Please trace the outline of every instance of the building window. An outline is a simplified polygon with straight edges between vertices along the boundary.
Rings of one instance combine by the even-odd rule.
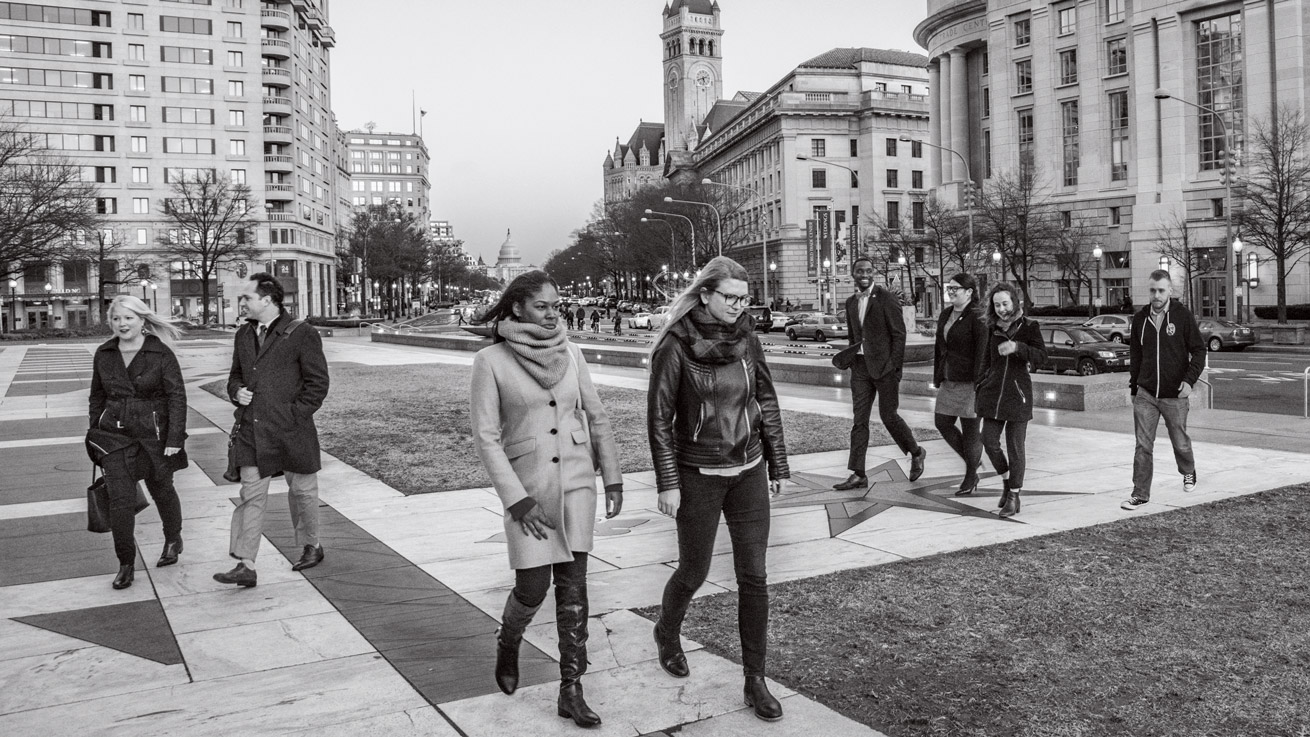
[[[914,201],[911,203],[912,213],[912,228],[916,233],[920,233],[924,231],[925,216],[924,201]],[[922,257],[918,260],[922,263]]]
[[[144,75],[129,75],[129,90],[134,91],[146,91],[146,79]]]
[[[1076,84],[1078,80],[1077,53],[1077,48],[1069,49],[1059,52],[1060,84],[1063,85]]]
[[[116,198],[96,198],[96,214],[117,214],[117,203]]]
[[[911,158],[922,158],[923,152],[922,143],[916,140],[911,142]]]
[[[212,65],[212,50],[203,48],[168,46],[160,46],[161,61],[176,63]]]
[[[896,189],[899,188],[899,174],[898,170],[892,169],[888,169],[886,172],[886,188]]]
[[[1076,33],[1076,8],[1072,6],[1059,10],[1057,15],[1058,19],[1059,35],[1066,35]]]
[[[1069,230],[1072,226],[1072,212],[1067,210],[1060,212],[1062,229]]]
[[[145,228],[138,228],[136,231],[136,241],[137,245],[146,245],[148,242],[148,230]]]
[[[131,171],[132,179],[132,183],[137,184],[149,184],[148,167],[132,167]]]
[[[984,87],[981,89],[982,103],[982,117],[986,118],[990,117],[991,109],[990,87]]]
[[[898,138],[885,138],[885,155],[890,156],[897,156],[897,150]]]
[[[141,106],[133,105],[129,107],[130,121],[135,122],[147,122],[147,110],[146,106]]]
[[[1123,21],[1125,17],[1125,0],[1105,0],[1106,14],[1106,23],[1114,23]]]
[[[1031,93],[1033,81],[1032,72],[1032,62],[1029,58],[1015,63],[1016,93],[1021,94]]]
[[[245,126],[244,115],[244,110],[229,110],[229,126]]]
[[[147,138],[143,136],[132,136],[130,139],[130,148],[132,153],[147,153],[148,151]]]
[[[983,158],[984,178],[989,180],[992,176],[992,158],[991,153],[992,149],[991,140],[991,130],[984,130],[982,134]]]
[[[230,172],[231,183],[236,184],[243,185],[247,183],[246,170],[244,169],[232,169]]]
[[[812,187],[816,189],[822,189],[827,187],[826,178],[826,170],[822,169],[813,169],[811,173],[812,175]]]
[[[229,80],[228,85],[228,96],[233,97],[244,97],[244,82],[240,80]]]
[[[1128,142],[1129,120],[1128,97],[1127,91],[1118,91],[1109,93],[1110,113],[1109,119],[1110,127],[1110,141],[1111,181],[1125,181],[1128,177]]]
[[[126,28],[134,30],[144,30],[144,14],[134,13],[128,13],[126,17]]]
[[[226,37],[239,38],[243,36],[243,26],[241,22],[229,21],[226,24]]]
[[[163,91],[168,92],[209,95],[213,93],[213,80],[206,78],[163,76],[161,82]]]
[[[907,96],[912,94],[912,85],[901,85],[901,93]]]
[[[855,158],[859,156],[858,150],[859,146],[858,145],[859,142],[858,139],[849,139],[849,146],[850,150],[849,157]]]
[[[244,139],[230,139],[229,154],[235,156],[244,156],[246,152],[245,141]]]
[[[244,56],[242,51],[227,51],[227,66],[232,67],[240,67],[244,65]]]
[[[1230,151],[1241,151],[1243,142],[1244,104],[1242,24],[1240,12],[1199,22],[1196,26],[1197,85],[1198,103],[1222,115],[1232,139]],[[1223,126],[1209,113],[1198,111],[1200,168],[1205,171],[1222,168],[1223,162],[1221,152],[1226,150]]]
[[[160,15],[160,31],[207,35],[212,35],[212,22],[207,19]]]
[[[1121,224],[1121,208],[1117,206],[1111,206],[1109,209],[1109,215],[1110,225],[1117,226]]]
[[[899,216],[900,218],[899,207],[900,203],[897,201],[888,201],[886,204],[886,226],[889,231],[898,231],[900,228]]]
[[[989,75],[989,53],[985,48],[981,53],[981,75]]]
[[[133,60],[139,60],[144,61],[146,58],[146,48],[144,44],[128,44],[128,59]]]
[[[1030,22],[1029,18],[1024,18],[1013,22],[1014,42],[1015,47],[1029,44],[1031,35]]]
[[[821,138],[811,140],[811,156],[816,157],[822,157],[826,156],[826,140]]]
[[[1211,198],[1212,212],[1212,218],[1223,218],[1225,213],[1224,206],[1224,202],[1223,198]]]
[[[133,214],[149,214],[149,198],[133,198]]]
[[[1080,155],[1079,140],[1079,100],[1070,100],[1061,103],[1061,116],[1063,151],[1063,186],[1077,186],[1077,176]]]
[[[924,187],[923,171],[919,170],[912,170],[911,183],[911,189],[923,189]]]
[[[164,122],[179,123],[202,124],[212,125],[214,121],[214,110],[207,108],[177,107],[162,107],[162,118]]]
[[[1127,47],[1126,38],[1119,38],[1110,40],[1106,42],[1107,55],[1107,75],[1113,75],[1126,74],[1128,70]]]
[[[1033,110],[1030,108],[1017,111],[1017,141],[1019,150],[1021,167],[1030,166],[1033,149],[1035,127]]]

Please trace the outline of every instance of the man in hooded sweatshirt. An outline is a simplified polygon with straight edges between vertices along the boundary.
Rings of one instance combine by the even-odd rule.
[[[1160,418],[1164,419],[1185,493],[1195,491],[1197,480],[1195,461],[1186,425],[1191,391],[1205,367],[1206,347],[1195,318],[1186,307],[1171,298],[1172,281],[1168,270],[1155,270],[1149,277],[1149,303],[1138,311],[1132,319],[1130,338],[1130,391],[1133,396],[1133,409],[1136,444],[1134,459],[1132,496],[1120,505],[1122,509],[1132,511],[1149,502],[1153,475],[1153,448]]]

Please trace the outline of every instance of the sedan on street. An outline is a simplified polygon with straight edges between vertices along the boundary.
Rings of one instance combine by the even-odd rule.
[[[1227,320],[1212,318],[1202,318],[1198,323],[1200,331],[1209,351],[1215,352],[1227,349],[1240,351],[1259,342],[1258,336],[1254,330],[1249,327]]]
[[[831,338],[844,338],[847,334],[847,326],[843,320],[831,315],[813,315],[787,327],[786,334],[789,340],[795,341],[802,337],[809,338],[819,342],[824,342]]]
[[[1082,323],[1082,327],[1091,328],[1108,337],[1111,341],[1119,343],[1126,343],[1131,334],[1131,315],[1113,314],[1106,314],[1094,317]]]

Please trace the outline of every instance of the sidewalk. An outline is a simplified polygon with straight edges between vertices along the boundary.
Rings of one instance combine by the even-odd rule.
[[[577,735],[578,728],[553,714],[558,683],[552,601],[547,601],[524,640],[522,688],[511,698],[498,692],[491,677],[496,621],[513,577],[506,565],[500,505],[493,491],[478,489],[406,497],[338,460],[326,457],[321,479],[325,563],[302,574],[288,570],[297,555],[279,481],[259,559],[260,585],[248,591],[219,586],[209,576],[227,568],[228,523],[237,486],[221,482],[230,406],[196,387],[227,373],[231,341],[186,342],[177,350],[190,386],[192,467],[176,476],[184,513],[185,551],[175,567],[153,568],[163,538],[153,507],[140,514],[138,576],[132,588],[114,592],[108,584],[116,568],[108,536],[85,533],[84,496],[90,470],[81,446],[91,345],[4,347],[0,353],[0,572],[0,734],[98,734]],[[1029,428],[1030,471],[1023,514],[1007,522],[994,516],[999,483],[989,477],[977,498],[953,498],[962,466],[941,440],[930,443],[927,475],[910,484],[894,448],[871,448],[873,488],[858,495],[835,493],[829,486],[844,476],[845,451],[792,458],[795,477],[774,505],[768,572],[775,582],[1055,532],[1124,518],[1117,505],[1129,492],[1133,438],[1122,417],[1064,413]],[[630,610],[656,603],[677,558],[672,521],[656,512],[652,473],[627,474],[624,514],[598,525],[589,581],[592,620],[587,698],[605,722],[590,735],[879,735],[775,683],[787,716],[779,723],[761,723],[741,702],[739,666],[687,642],[692,677],[675,681],[657,667],[649,622]],[[1154,513],[1306,480],[1310,473],[1310,424],[1273,426],[1268,415],[1197,415],[1197,422],[1250,443],[1196,438],[1202,489],[1184,496],[1168,451],[1160,452],[1152,504],[1135,514]],[[333,364],[471,363],[472,356],[330,339],[325,346]],[[784,407],[848,417],[850,400],[843,390],[781,386]],[[705,595],[734,589],[728,535],[722,529]],[[597,382],[645,388],[640,372],[596,368]],[[931,426],[928,403],[911,401],[905,414],[912,425]]]

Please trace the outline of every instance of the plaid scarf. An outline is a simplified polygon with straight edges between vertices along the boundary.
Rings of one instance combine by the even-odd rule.
[[[712,364],[724,364],[736,362],[744,358],[749,348],[753,330],[752,319],[744,312],[733,325],[726,325],[712,317],[704,305],[697,304],[682,320],[670,328],[670,332],[682,340],[687,346],[696,360]]]
[[[496,323],[495,330],[513,352],[519,364],[545,389],[551,389],[563,379],[570,364],[565,326],[562,322],[557,323],[556,329],[550,330],[533,323],[504,319]]]

